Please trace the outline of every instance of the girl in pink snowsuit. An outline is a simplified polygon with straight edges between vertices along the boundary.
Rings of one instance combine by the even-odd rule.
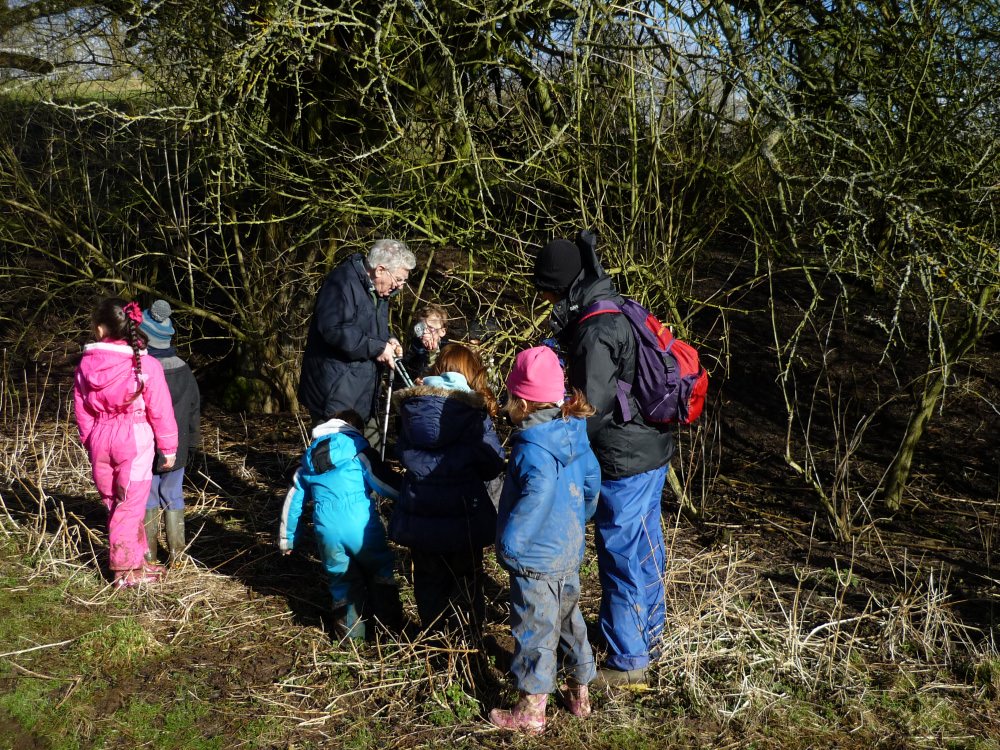
[[[136,303],[108,298],[97,307],[92,316],[95,343],[86,344],[74,381],[74,405],[80,438],[90,457],[95,485],[108,511],[108,528],[110,567],[115,574],[114,585],[120,588],[160,580],[165,568],[143,559],[148,548],[143,521],[146,503],[152,479],[154,444],[166,455],[165,469],[174,463],[178,437],[171,399],[161,365],[145,352],[146,338],[139,330],[141,311]]]

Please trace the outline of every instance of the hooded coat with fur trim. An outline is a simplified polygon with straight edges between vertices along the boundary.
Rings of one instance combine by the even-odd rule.
[[[398,457],[406,470],[401,491],[389,524],[389,536],[394,542],[415,550],[446,554],[486,547],[495,541],[496,513],[485,483],[501,474],[504,467],[504,453],[482,397],[477,393],[425,386],[417,386],[396,392],[393,399],[399,414]]]

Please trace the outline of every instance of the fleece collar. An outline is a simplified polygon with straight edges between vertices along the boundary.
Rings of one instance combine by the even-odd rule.
[[[329,435],[341,433],[353,433],[358,435],[362,435],[357,429],[339,418],[333,418],[314,427],[311,434],[314,440]]]
[[[545,409],[539,410],[532,413],[524,419],[519,427],[521,431],[526,430],[532,427],[549,422],[561,415],[561,407],[551,407]]]
[[[131,356],[134,354],[132,347],[126,343],[121,343],[105,341],[88,343],[84,347],[84,351],[105,351],[124,354]],[[138,351],[140,355],[145,355],[149,353],[145,348]]]

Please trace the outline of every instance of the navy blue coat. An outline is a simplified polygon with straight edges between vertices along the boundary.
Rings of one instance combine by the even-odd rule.
[[[178,444],[175,461],[171,469],[165,471],[161,468],[164,458],[163,453],[157,448],[154,464],[154,473],[160,474],[186,467],[190,452],[200,447],[200,391],[196,380],[189,366],[177,356],[175,348],[161,349],[150,347],[147,352],[159,361],[163,368],[164,376],[171,398],[178,430]]]
[[[538,578],[557,578],[578,572],[584,556],[585,522],[594,514],[600,489],[601,475],[597,460],[589,445],[585,420],[580,418],[563,419],[556,408],[532,414],[512,438],[510,459],[498,509],[497,557],[502,566],[516,575]]]
[[[398,456],[405,470],[402,487],[389,524],[389,536],[396,543],[418,551],[448,554],[484,548],[494,542],[496,527],[496,513],[485,483],[501,474],[504,466],[504,453],[481,396],[477,393],[426,386],[418,386],[397,392],[393,399],[399,413]]]
[[[299,402],[312,413],[327,417],[340,410],[353,409],[366,421],[376,412],[375,403],[379,371],[375,360],[384,350],[389,338],[387,298],[378,297],[366,270],[363,255],[355,254],[336,267],[327,277],[318,293],[305,348],[298,391]]]

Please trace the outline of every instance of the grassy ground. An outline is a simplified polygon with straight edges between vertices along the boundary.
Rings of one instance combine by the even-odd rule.
[[[665,501],[664,520],[670,550],[666,580],[668,622],[662,656],[651,671],[650,689],[597,694],[594,716],[583,723],[552,706],[548,731],[538,739],[514,738],[492,728],[484,718],[490,708],[511,698],[504,576],[491,560],[487,638],[469,643],[459,635],[438,639],[382,634],[370,644],[338,643],[329,636],[320,566],[308,551],[289,560],[276,554],[275,533],[285,483],[302,447],[302,426],[292,417],[231,417],[207,408],[204,457],[188,472],[190,559],[161,585],[141,591],[114,591],[107,583],[102,517],[89,478],[86,456],[76,443],[65,398],[68,370],[57,370],[38,381],[7,377],[0,403],[0,748],[470,748],[529,747],[572,748],[1000,748],[1000,663],[984,608],[952,593],[951,568],[938,556],[894,548],[869,533],[852,546],[830,545],[793,517],[749,517],[741,525],[719,520],[692,524]],[[592,544],[583,567],[585,616],[593,623],[599,598]],[[415,619],[405,557],[400,558],[399,577],[408,614]]]
[[[0,97],[10,102],[27,103],[42,101],[53,101],[62,103],[85,104],[89,102],[100,102],[115,106],[130,99],[150,93],[150,88],[140,77],[126,76],[115,79],[92,79],[88,80],[52,78],[29,78],[0,81]]]
[[[692,747],[908,747],[997,748],[996,698],[1000,684],[1000,660],[971,652],[931,658],[917,643],[899,642],[899,656],[889,661],[885,632],[862,636],[856,622],[837,625],[796,627],[793,613],[765,612],[781,602],[757,592],[750,559],[719,551],[674,568],[690,587],[690,595],[674,600],[667,648],[649,691],[597,695],[593,719],[583,722],[550,708],[550,728],[542,739],[514,740],[488,727],[482,712],[510,693],[490,647],[478,652],[474,645],[385,639],[358,647],[333,643],[320,627],[301,624],[280,597],[259,597],[238,582],[192,563],[173,574],[167,584],[146,592],[112,592],[94,568],[38,557],[43,545],[11,528],[7,519],[0,555],[0,608],[5,613],[0,630],[0,748],[78,748],[493,747],[508,746],[615,748]]]

